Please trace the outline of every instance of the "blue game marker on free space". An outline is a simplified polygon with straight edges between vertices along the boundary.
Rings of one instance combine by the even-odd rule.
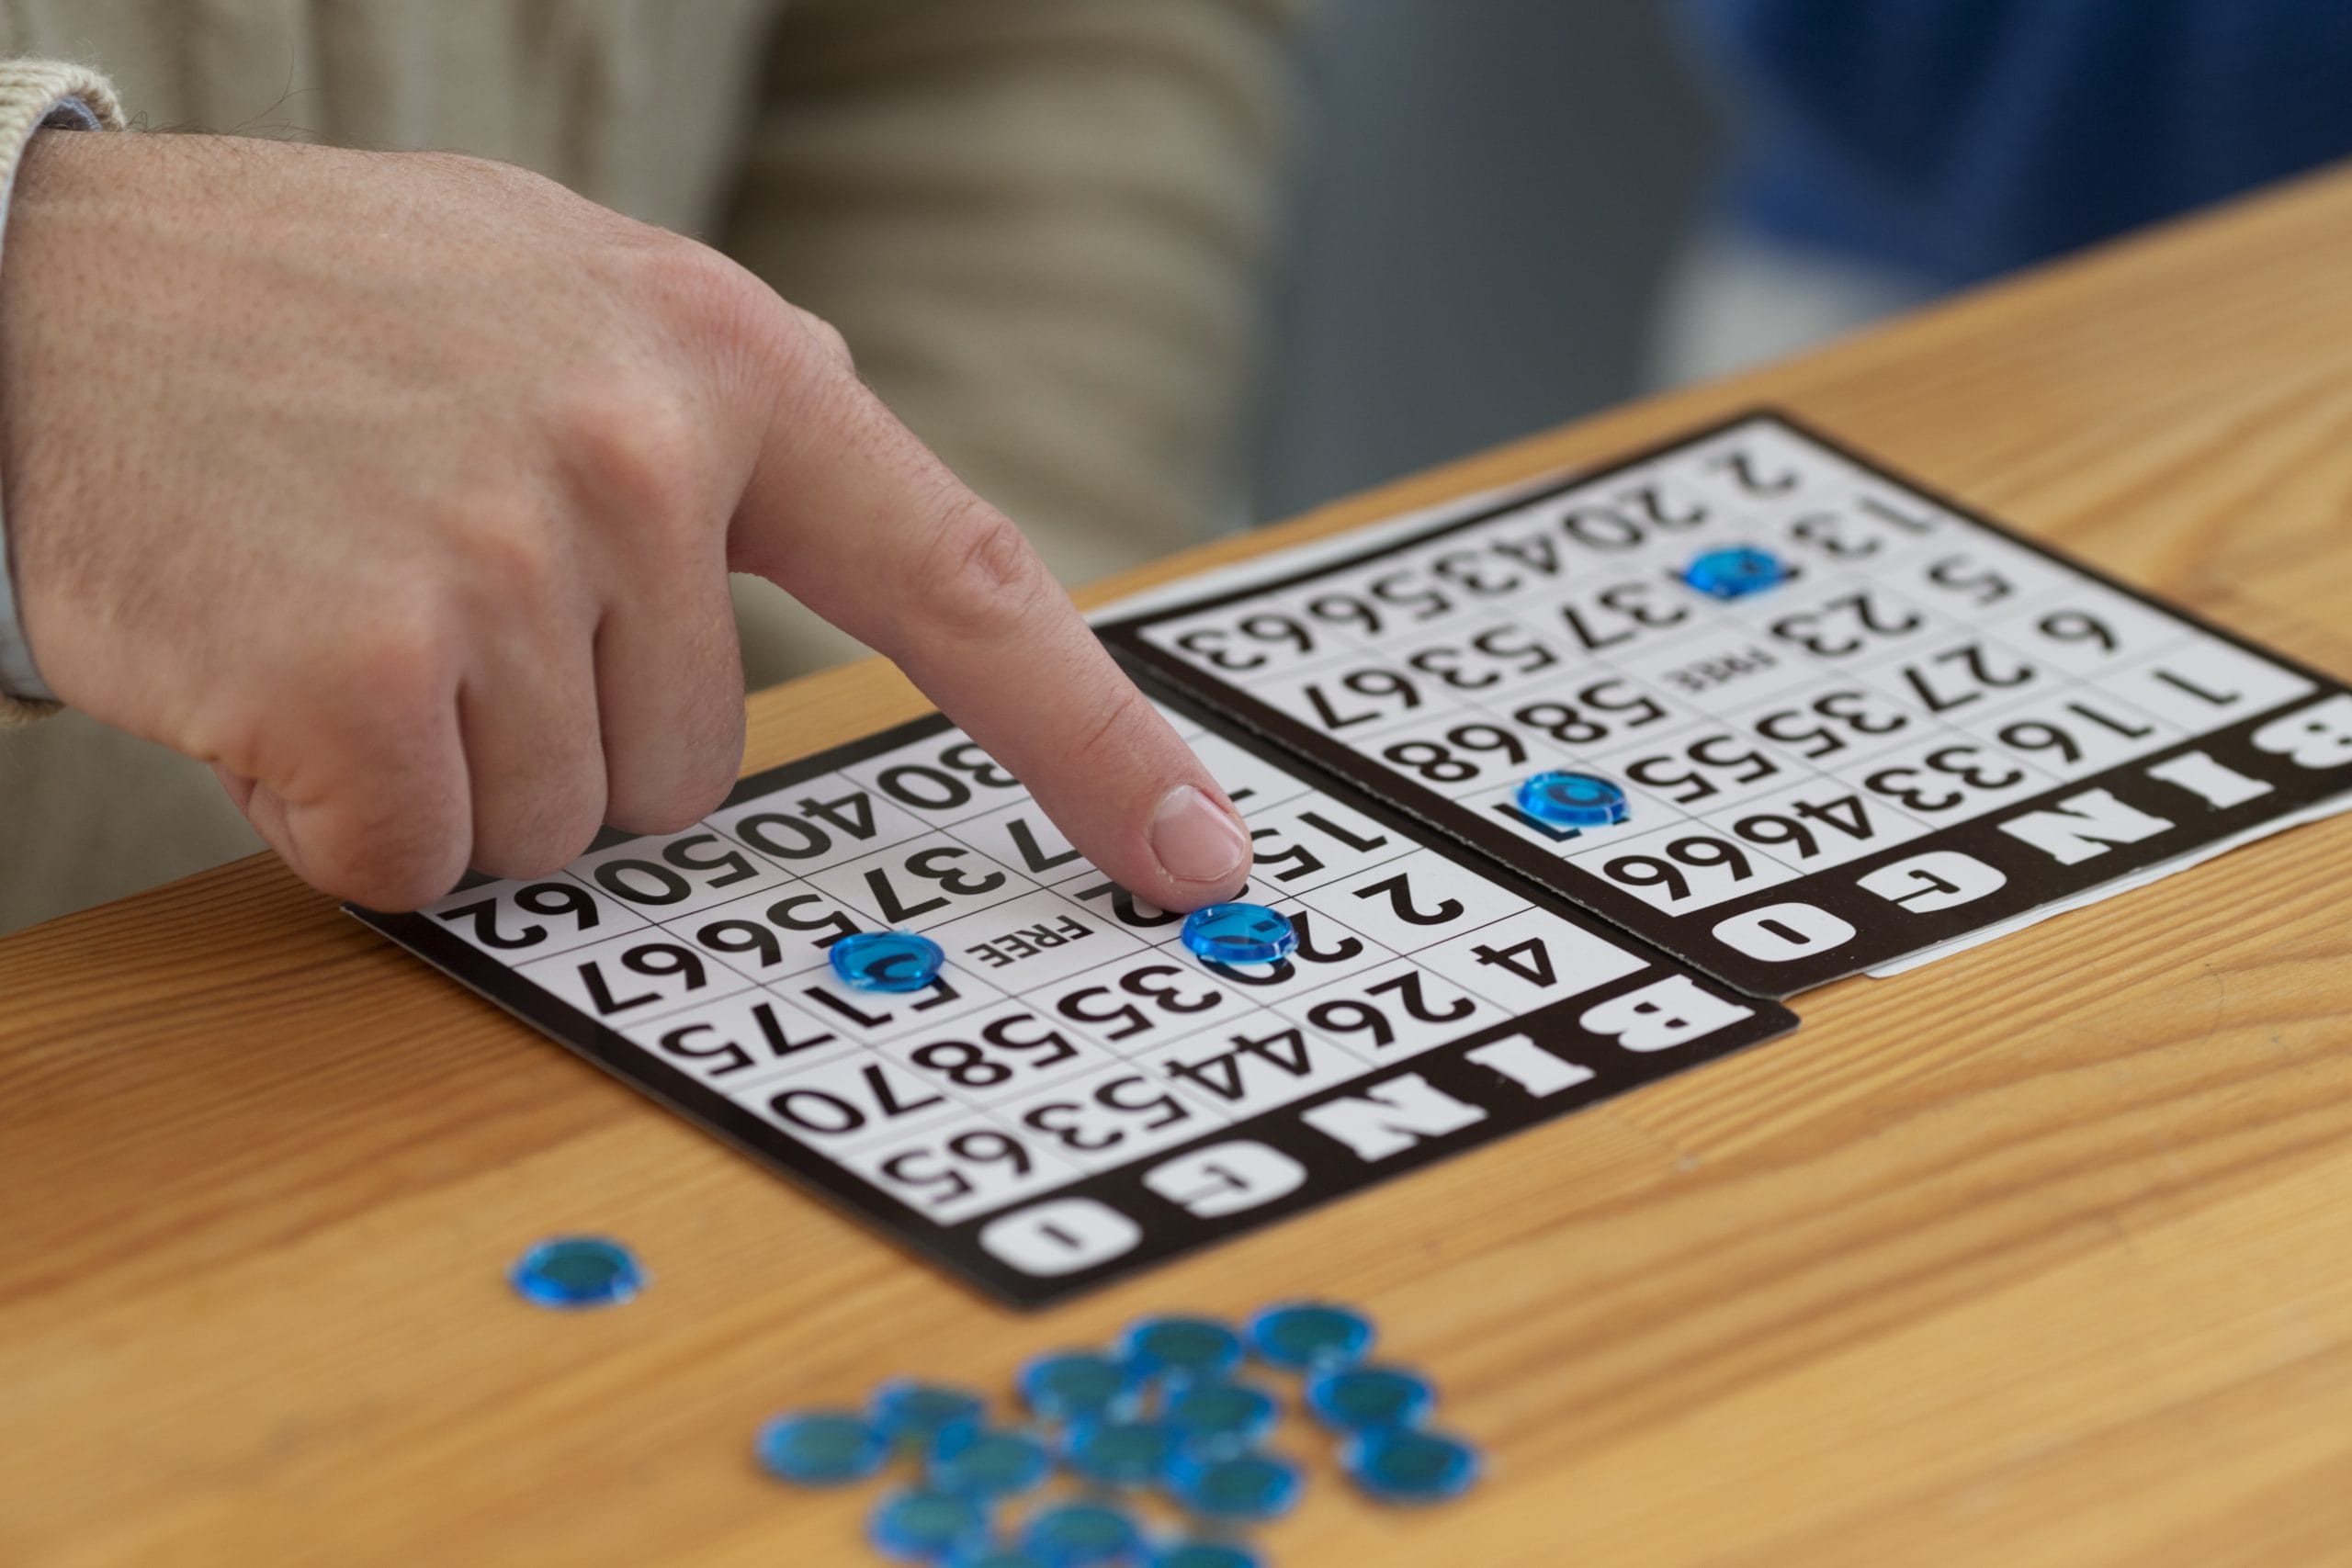
[[[944,1430],[934,1444],[925,1468],[926,1482],[933,1489],[985,1498],[1011,1496],[1035,1489],[1051,1474],[1054,1460],[1043,1442],[1024,1432],[957,1424]]]
[[[1417,1373],[1395,1367],[1357,1366],[1338,1369],[1317,1375],[1309,1381],[1305,1396],[1306,1406],[1319,1423],[1335,1431],[1351,1433],[1416,1426],[1436,1405],[1435,1389]]]
[[[1019,1371],[1016,1388],[1026,1407],[1042,1421],[1062,1424],[1121,1417],[1132,1412],[1142,1391],[1137,1369],[1131,1361],[1090,1351],[1057,1352],[1033,1359]]]
[[[1261,905],[1236,902],[1212,905],[1192,912],[1185,919],[1180,934],[1187,949],[1205,961],[1227,964],[1267,964],[1281,960],[1297,949],[1297,936],[1290,919],[1274,910]]]
[[[1711,550],[1698,556],[1685,569],[1681,577],[1687,585],[1713,598],[1726,601],[1740,599],[1777,587],[1792,576],[1787,565],[1770,552],[1754,547],[1741,546]]]
[[[1226,1455],[1250,1451],[1259,1447],[1280,1423],[1281,1406],[1264,1391],[1246,1383],[1216,1381],[1189,1383],[1170,1393],[1161,1418],[1173,1429],[1182,1449],[1197,1455]]]
[[[1555,827],[1590,828],[1609,826],[1627,820],[1631,808],[1623,787],[1598,775],[1561,770],[1551,770],[1532,774],[1519,785],[1515,797],[1518,807],[1538,820]]]
[[[1403,1427],[1363,1434],[1350,1445],[1342,1465],[1360,1491],[1376,1501],[1403,1505],[1427,1504],[1449,1500],[1464,1493],[1477,1481],[1482,1464],[1477,1451],[1464,1441],[1445,1435]]]
[[[984,1423],[986,1407],[981,1397],[958,1388],[902,1379],[887,1382],[876,1390],[870,1403],[870,1416],[876,1427],[892,1444],[929,1454],[946,1432],[958,1427],[977,1427]]]
[[[1238,1331],[1215,1319],[1170,1315],[1143,1319],[1130,1325],[1122,1338],[1120,1348],[1125,1357],[1145,1376],[1160,1379],[1172,1385],[1190,1382],[1223,1379],[1240,1364],[1247,1349]]]
[[[919,991],[938,977],[945,957],[940,945],[929,938],[909,931],[857,932],[839,939],[828,948],[828,960],[834,974],[847,985],[862,990],[899,993]]]
[[[615,1305],[630,1300],[643,1289],[647,1278],[635,1257],[624,1245],[605,1236],[575,1235],[551,1238],[535,1245],[512,1266],[508,1278],[513,1288],[526,1300],[544,1307],[572,1310]]]
[[[833,1486],[862,1481],[880,1472],[891,1456],[892,1443],[875,1423],[861,1415],[844,1411],[807,1411],[782,1415],[763,1427],[755,1441],[755,1454],[763,1468],[779,1479],[804,1486]]]
[[[1295,1506],[1305,1487],[1303,1473],[1293,1463],[1275,1455],[1255,1453],[1213,1457],[1180,1455],[1170,1473],[1169,1490],[1173,1501],[1195,1517],[1227,1523],[1254,1523],[1272,1520],[1289,1513]]]
[[[1114,1507],[1091,1503],[1075,1503],[1046,1509],[1032,1517],[1023,1532],[1022,1546],[1048,1568],[1127,1568],[1141,1557],[1145,1542],[1140,1529],[1128,1515]]]
[[[1265,1308],[1251,1320],[1248,1335],[1256,1356],[1269,1365],[1286,1370],[1320,1370],[1356,1363],[1368,1352],[1374,1337],[1374,1325],[1362,1314],[1345,1306],[1318,1303],[1293,1303]]]
[[[868,1519],[868,1539],[887,1557],[903,1563],[939,1563],[967,1553],[989,1542],[989,1531],[985,1506],[970,1496],[925,1489],[893,1492],[876,1507]]]

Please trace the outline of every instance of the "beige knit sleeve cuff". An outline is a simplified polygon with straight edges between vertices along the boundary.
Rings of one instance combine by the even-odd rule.
[[[35,134],[41,130],[121,130],[124,124],[111,84],[96,72],[68,62],[26,60],[0,60],[0,259],[4,259],[7,209],[20,157]],[[48,695],[21,632],[4,516],[0,514],[0,731],[53,712],[56,703],[32,699]]]

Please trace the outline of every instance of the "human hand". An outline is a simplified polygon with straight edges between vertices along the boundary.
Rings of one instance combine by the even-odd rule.
[[[1109,659],[1012,524],[963,487],[857,380],[838,335],[705,247],[621,218],[519,170],[447,155],[363,153],[218,138],[42,133],[21,164],[0,276],[0,474],[25,636],[51,688],[96,717],[213,764],[256,829],[314,886],[380,908],[410,908],[445,893],[469,864],[503,876],[542,875],[582,853],[602,822],[646,833],[681,829],[717,806],[740,769],[744,710],[725,573],[755,570],[894,660],[1030,791],[1083,853],[1132,891],[1170,908],[1229,896],[1248,872],[1248,839],[1219,787]]]

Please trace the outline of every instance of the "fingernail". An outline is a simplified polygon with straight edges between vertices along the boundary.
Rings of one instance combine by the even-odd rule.
[[[1250,840],[1239,823],[1199,789],[1186,784],[1169,792],[1159,803],[1149,829],[1150,843],[1163,871],[1175,881],[1198,884],[1221,884],[1239,879],[1250,856]]]

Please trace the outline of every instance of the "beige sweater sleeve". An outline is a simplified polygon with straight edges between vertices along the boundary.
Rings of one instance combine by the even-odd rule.
[[[0,260],[4,260],[7,209],[20,157],[35,134],[42,129],[120,130],[124,124],[112,86],[97,73],[68,62],[28,60],[0,60]],[[22,636],[14,591],[4,511],[0,511],[0,729],[9,728],[53,711],[54,703],[28,701],[9,693],[41,690]]]

